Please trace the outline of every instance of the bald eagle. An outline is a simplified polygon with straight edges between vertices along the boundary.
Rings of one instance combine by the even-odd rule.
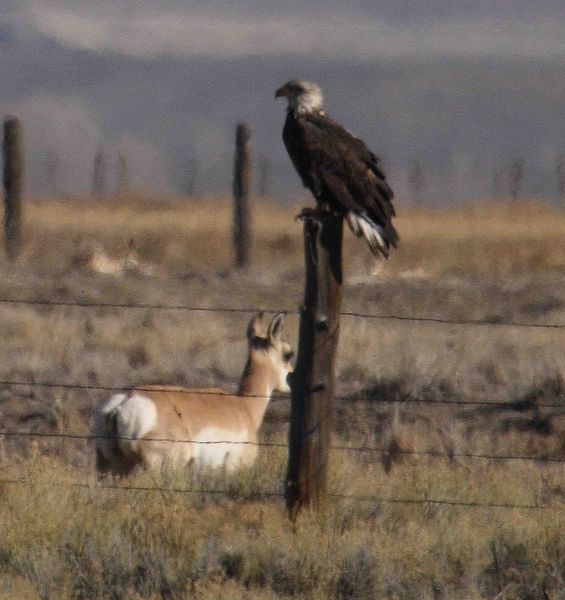
[[[322,108],[322,92],[317,84],[303,80],[291,80],[276,91],[275,98],[284,97],[288,100],[287,115],[283,131],[283,140],[292,162],[304,184],[314,195],[319,210],[342,214],[355,235],[364,237],[374,255],[388,257],[391,247],[396,247],[398,235],[391,221],[395,214],[392,203],[393,193],[379,164],[379,160],[360,139],[354,136],[335,121],[326,115]]]

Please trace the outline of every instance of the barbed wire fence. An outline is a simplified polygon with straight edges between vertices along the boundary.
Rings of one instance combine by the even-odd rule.
[[[363,495],[355,494],[326,493],[325,497],[331,500],[348,500],[358,502],[410,505],[431,505],[470,508],[482,508],[495,509],[552,511],[563,512],[563,507],[548,505],[468,501],[428,498],[391,498],[368,494]],[[212,489],[204,488],[200,489],[152,486],[107,484],[99,485],[87,483],[71,483],[58,481],[48,484],[52,487],[74,488],[101,491],[146,492],[199,495],[204,496],[209,495],[233,497],[238,497],[234,491],[223,489]],[[251,499],[259,499],[272,498],[282,500],[286,496],[282,492],[271,490],[262,490],[245,495]],[[0,480],[0,485],[27,485],[27,481],[15,479]]]
[[[544,454],[535,455],[496,454],[456,452],[441,452],[433,450],[407,450],[399,449],[394,451],[400,454],[419,456],[429,456],[448,459],[459,458],[466,458],[490,460],[514,460],[538,462],[550,462],[565,464],[565,458],[548,456]],[[35,432],[29,431],[7,430],[1,429],[0,436],[9,437],[34,438],[69,439],[91,441],[99,439],[109,439],[123,441],[137,441],[138,438],[114,435],[108,436],[80,433]],[[159,443],[209,445],[222,445],[226,444],[276,448],[287,448],[287,444],[275,442],[257,442],[224,440],[206,441],[191,439],[180,439],[144,437],[144,441]],[[387,450],[387,448],[367,445],[358,446],[338,445],[332,445],[329,450],[356,453],[379,453]]]
[[[207,307],[203,306],[141,303],[118,303],[19,298],[0,298],[0,304],[19,305],[33,307],[72,307],[80,309],[117,309],[247,314],[261,312],[277,314],[280,310],[251,307]],[[471,501],[435,498],[393,498],[370,495],[327,493],[327,499],[390,504],[441,505],[464,508],[487,508],[492,509],[565,511],[563,505],[528,504]],[[533,323],[495,319],[447,319],[415,316],[346,311],[339,313],[345,317],[471,327],[507,327],[544,329],[551,330],[565,329],[565,323]],[[395,454],[410,456],[427,456],[436,459],[466,459],[486,461],[525,461],[533,463],[558,464],[565,465],[565,457],[542,454],[537,455],[423,450],[412,450],[397,448]],[[377,404],[415,404],[447,406],[506,408],[520,410],[531,408],[565,409],[565,402],[541,402],[525,403],[439,398],[391,398],[385,397],[371,402]],[[234,497],[235,491],[230,489],[183,488],[152,486],[82,483],[55,482],[49,485],[72,488],[130,492],[193,494]],[[121,387],[74,382],[42,381],[30,381],[2,379],[0,386],[100,391],[107,392],[124,391]],[[12,430],[0,428],[0,438],[80,440],[90,442],[106,437],[83,432],[45,432]],[[147,442],[197,444],[222,444],[253,445],[270,448],[288,448],[287,444],[275,442],[235,442],[230,440],[208,441],[188,439],[144,438]],[[360,454],[386,452],[387,448],[367,444],[355,446],[343,444],[334,444],[329,447],[329,451]],[[252,496],[262,498],[284,499],[284,493],[276,490],[257,490]],[[228,392],[180,389],[179,392],[200,395],[232,395]],[[24,479],[0,479],[0,485],[28,485]],[[335,400],[348,401],[360,401],[360,394],[352,394],[345,396],[336,396]],[[151,385],[151,391],[167,390]],[[133,438],[110,436],[114,439],[129,440]],[[136,386],[135,390],[144,391],[144,386]],[[298,314],[297,310],[288,310],[287,313]]]
[[[250,314],[260,312],[275,314],[281,312],[298,315],[300,311],[293,309],[250,307],[212,307],[178,304],[98,302],[88,301],[71,301],[44,299],[34,299],[0,298],[0,304],[54,307],[98,308],[144,310],[197,312]],[[370,313],[349,311],[341,311],[340,316],[376,320],[405,321],[417,323],[428,323],[444,325],[467,326],[506,327],[544,329],[565,329],[565,323],[530,323],[522,321],[505,320],[500,318],[474,319],[448,319],[436,317]]]

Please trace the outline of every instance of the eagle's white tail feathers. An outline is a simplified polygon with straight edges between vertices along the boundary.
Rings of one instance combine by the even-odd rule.
[[[377,257],[383,256],[388,259],[390,244],[387,240],[383,228],[369,219],[367,215],[353,211],[349,211],[346,216],[347,221],[352,232],[358,237],[363,236],[367,242],[373,254]]]

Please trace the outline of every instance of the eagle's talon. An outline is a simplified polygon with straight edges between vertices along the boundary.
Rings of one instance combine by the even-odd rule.
[[[323,216],[328,214],[330,212],[320,207],[311,208],[309,207],[304,207],[301,211],[295,218],[296,221],[301,220],[310,219],[314,219],[316,220]]]
[[[302,209],[300,213],[296,215],[295,219],[296,221],[311,218],[317,218],[321,212],[313,208],[306,207]]]

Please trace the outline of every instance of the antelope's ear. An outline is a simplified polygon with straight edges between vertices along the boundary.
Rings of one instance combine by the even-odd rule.
[[[247,332],[247,337],[249,341],[257,337],[264,337],[265,335],[264,316],[262,312],[259,312],[251,319],[248,325]]]
[[[283,328],[286,316],[286,313],[282,312],[275,315],[271,322],[269,326],[268,332],[268,336],[271,341],[273,341],[280,338],[282,333]]]

